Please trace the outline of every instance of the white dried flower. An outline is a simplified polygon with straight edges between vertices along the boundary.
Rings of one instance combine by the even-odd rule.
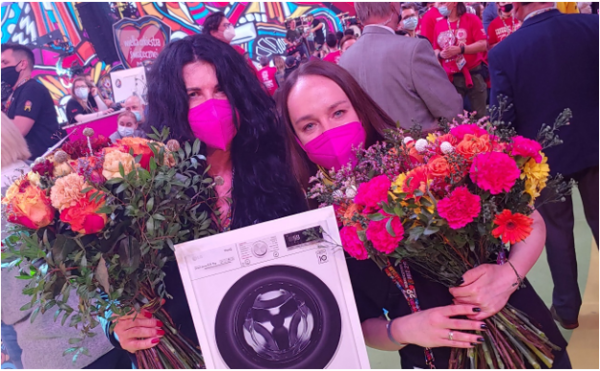
[[[404,138],[403,143],[405,144],[407,144],[415,139],[411,138],[413,137],[408,136]]]
[[[344,193],[340,190],[339,189],[333,192],[333,196],[338,199],[340,199],[344,197]]]
[[[440,148],[442,152],[442,153],[447,154],[452,153],[454,150],[454,148],[451,143],[445,141],[441,143]]]
[[[417,140],[415,144],[415,149],[419,152],[425,152],[427,148],[428,144],[428,141],[425,139],[420,138],[422,139]]]
[[[354,199],[355,198],[357,194],[357,190],[355,186],[351,186],[346,189],[346,197],[350,199]]]

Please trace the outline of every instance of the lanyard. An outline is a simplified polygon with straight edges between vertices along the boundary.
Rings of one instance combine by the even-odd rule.
[[[531,13],[527,16],[526,17],[523,22],[527,21],[528,19],[540,14],[544,13],[548,11],[556,9],[555,7],[548,7],[550,8],[546,8],[535,11]]]
[[[451,46],[453,46],[457,40],[456,32],[457,32],[460,27],[460,17],[457,22],[457,26],[456,30],[453,30],[451,26],[451,24],[448,18],[446,18],[449,30],[452,35],[452,41]]]
[[[388,258],[385,263],[384,271],[388,276],[400,290],[404,296],[411,310],[411,313],[415,313],[421,311],[414,282],[408,263],[404,260],[401,260],[399,265],[400,271],[400,275],[398,272],[392,265]],[[424,348],[425,358],[426,363],[431,369],[435,369],[434,361],[435,361],[432,349],[430,348]]]
[[[16,85],[8,100],[5,105],[5,111],[8,113],[9,108],[13,101],[16,90],[22,86],[25,83],[30,80],[30,78],[26,78],[24,79]]]
[[[515,22],[514,16],[512,16],[512,24],[510,28],[508,26],[504,20],[503,16],[502,18],[501,16],[500,18],[505,28],[506,29],[508,30],[508,34],[507,36],[513,33],[514,32]]]

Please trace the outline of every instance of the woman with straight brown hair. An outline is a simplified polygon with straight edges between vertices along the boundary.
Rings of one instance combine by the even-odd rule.
[[[488,331],[482,320],[498,312],[510,299],[512,305],[524,311],[542,325],[548,338],[564,350],[555,354],[555,368],[571,368],[564,346],[566,345],[543,302],[531,287],[515,292],[517,277],[509,265],[483,264],[465,273],[462,281],[450,289],[425,277],[415,270],[411,270],[421,310],[414,313],[401,292],[371,259],[362,261],[348,258],[347,262],[366,344],[373,348],[390,351],[400,351],[402,368],[426,368],[424,348],[431,348],[437,368],[449,368],[450,348],[471,348],[483,342],[483,335],[467,331]],[[291,74],[284,84],[278,102],[285,126],[289,164],[304,189],[308,189],[308,179],[316,174],[318,167],[339,169],[355,159],[353,148],[370,145],[382,139],[383,129],[395,124],[361,88],[348,72],[333,63],[316,61],[305,64]],[[537,211],[534,217],[533,231],[528,238],[511,249],[510,260],[524,278],[541,253],[545,240],[545,224]],[[383,308],[387,308],[390,321],[383,317]]]

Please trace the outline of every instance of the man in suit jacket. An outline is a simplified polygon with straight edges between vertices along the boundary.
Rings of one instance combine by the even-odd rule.
[[[422,126],[423,131],[431,131],[436,129],[440,118],[451,119],[462,112],[462,99],[448,79],[445,72],[436,58],[431,45],[427,40],[399,36],[394,33],[399,21],[400,7],[399,3],[378,3],[356,2],[355,7],[359,18],[366,26],[359,40],[341,56],[339,65],[344,68],[357,80],[360,85],[389,116],[404,128],[410,128],[416,123]]]
[[[573,116],[569,126],[562,127],[557,134],[565,143],[545,150],[552,174],[561,173],[568,179],[572,178],[578,181],[578,186],[583,202],[586,219],[598,244],[599,138],[599,23],[597,15],[564,15],[554,8],[552,3],[522,3],[514,2],[515,17],[524,23],[519,30],[492,49],[488,55],[492,87],[490,106],[497,105],[499,94],[505,95],[513,106],[503,117],[505,121],[512,123],[519,134],[534,140],[543,123],[551,125],[565,108],[571,109]],[[573,232],[574,222],[572,201],[570,197],[564,202],[546,204],[539,208],[547,226],[547,255],[554,283],[552,312],[555,318],[563,327],[572,329],[578,326],[577,318],[581,304],[581,298],[577,282],[577,268]]]

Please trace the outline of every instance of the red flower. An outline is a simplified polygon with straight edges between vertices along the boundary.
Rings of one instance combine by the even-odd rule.
[[[404,186],[402,188],[403,192],[406,192],[408,197],[414,197],[414,193],[417,189],[424,193],[426,192],[428,180],[427,167],[424,165],[412,169],[406,174],[406,178]]]
[[[505,209],[499,214],[495,216],[494,224],[499,226],[492,231],[492,235],[497,238],[501,236],[502,242],[507,243],[514,244],[523,240],[529,236],[532,230],[531,226],[534,221],[529,217],[519,213],[512,214],[510,210]]]
[[[2,199],[2,204],[6,205],[6,214],[8,222],[19,224],[31,229],[38,229],[49,225],[53,220],[55,213],[55,209],[51,207],[51,202],[45,191],[35,186],[25,179],[18,179],[6,190],[6,197]]]
[[[476,136],[480,136],[488,134],[487,131],[474,124],[467,124],[463,125],[460,125],[450,130],[450,134],[457,138],[461,142],[466,134],[471,134]]]
[[[33,166],[31,170],[36,173],[37,173],[41,176],[45,176],[50,177],[53,175],[54,165],[54,163],[46,159],[42,161],[37,163]]]
[[[450,166],[448,162],[445,157],[439,155],[435,155],[428,160],[427,167],[428,173],[431,178],[441,178],[442,180],[450,176]]]
[[[464,227],[471,222],[479,215],[481,208],[480,197],[469,192],[466,186],[458,187],[447,197],[441,200],[437,203],[437,207],[439,215],[446,220],[451,228],[456,230]]]
[[[509,192],[513,185],[520,175],[520,171],[514,159],[505,153],[497,152],[489,152],[478,154],[474,159],[470,171],[470,176],[473,182],[479,187],[487,191],[494,195],[504,192]]]
[[[391,182],[384,174],[371,179],[369,182],[363,183],[359,186],[357,194],[355,198],[355,203],[359,206],[364,206],[364,213],[370,214],[379,210],[380,208],[379,204],[382,202],[386,202],[389,190],[391,186]]]
[[[542,156],[540,152],[542,150],[542,146],[536,141],[520,136],[515,136],[512,141],[510,152],[511,155],[515,156],[532,157],[537,163],[541,163],[542,159]]]
[[[389,218],[378,221],[371,221],[366,232],[366,236],[373,245],[374,248],[379,251],[386,254],[391,254],[398,246],[398,245],[404,236],[404,228],[398,217],[392,217],[391,227],[395,235],[394,237],[389,233],[386,227]]]
[[[340,235],[342,243],[344,249],[349,255],[358,260],[363,260],[368,259],[368,253],[363,243],[358,236],[357,229],[352,226],[346,226],[340,230]]]
[[[60,220],[71,225],[71,229],[75,232],[86,234],[91,234],[100,232],[104,227],[107,221],[107,217],[106,214],[98,214],[97,212],[105,203],[104,197],[98,202],[89,202],[89,196],[95,191],[89,191],[85,196],[78,201],[77,205],[64,209],[60,215]]]

